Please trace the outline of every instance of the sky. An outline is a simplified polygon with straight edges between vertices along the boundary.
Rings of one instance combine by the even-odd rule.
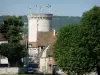
[[[100,0],[0,0],[0,15],[26,15],[32,13],[52,13],[53,15],[62,16],[82,16],[82,13],[90,9],[94,6],[96,6],[94,5],[100,6]],[[49,5],[47,4],[51,5],[51,8],[47,8],[46,5]],[[40,9],[40,6],[42,6],[42,9]],[[36,5],[38,6],[36,9]],[[29,9],[30,8],[32,9]]]

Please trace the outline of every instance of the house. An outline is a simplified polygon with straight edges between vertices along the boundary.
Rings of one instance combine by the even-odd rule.
[[[38,40],[37,43],[38,41],[38,46],[42,48],[43,47],[44,47],[39,55],[39,68],[40,66],[39,71],[42,72],[49,72],[49,74],[52,70],[52,65],[54,64],[53,55],[53,49],[52,49],[54,41],[56,40],[55,33],[55,31],[52,31],[48,32],[38,32],[38,38],[37,36]]]
[[[39,64],[39,70],[40,72],[44,72],[45,71],[45,72],[49,72],[50,73],[52,71],[52,65],[54,64],[54,60],[53,60],[53,49],[52,48],[53,48],[53,43],[54,43],[54,41],[56,40],[56,36],[55,36],[55,30],[53,30],[48,32],[41,32],[39,31],[37,32],[37,41],[36,42],[31,42],[31,43],[29,43],[27,41],[28,40],[28,36],[24,36],[24,43],[25,43],[25,40],[27,42],[26,45],[27,45],[27,43],[28,43],[28,54],[30,55],[26,58],[26,61],[24,61],[24,63],[29,64],[29,63],[38,63]],[[45,70],[44,70],[45,67]]]

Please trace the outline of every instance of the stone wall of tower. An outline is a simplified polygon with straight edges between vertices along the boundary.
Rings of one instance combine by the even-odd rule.
[[[31,17],[28,17],[28,42],[36,42],[37,40],[37,20]]]
[[[51,30],[51,26],[52,14],[30,14],[26,17],[28,17],[28,42],[36,42],[37,40],[37,31],[43,32],[47,32]]]

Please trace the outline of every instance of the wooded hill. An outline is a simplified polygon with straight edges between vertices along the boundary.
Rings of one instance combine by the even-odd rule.
[[[65,25],[70,24],[75,24],[79,22],[80,21],[80,17],[70,16],[53,16],[52,21],[52,28],[57,30],[58,29]],[[24,21],[24,25],[23,29],[25,34],[27,34],[28,30],[28,21],[27,16],[21,16],[22,18],[23,23]],[[0,24],[4,23],[3,22],[3,19],[7,16],[0,16]]]

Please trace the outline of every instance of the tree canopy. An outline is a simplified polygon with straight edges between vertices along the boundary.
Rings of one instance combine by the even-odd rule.
[[[54,45],[54,58],[58,66],[62,68],[63,70],[71,72],[80,73],[84,73],[89,72],[97,70],[95,69],[99,70],[98,67],[100,68],[100,39],[99,40],[100,36],[100,7],[96,6],[93,7],[93,8],[88,11],[86,11],[83,15],[79,24],[75,25],[70,25],[63,27],[58,31],[57,35],[57,39]]]
[[[7,39],[6,40],[9,42],[5,44],[1,44],[0,47],[0,55],[4,56],[8,58],[8,62],[10,63],[10,66],[17,66],[21,61],[21,57],[22,59],[25,55],[26,57],[27,52],[26,48],[24,48],[26,47],[20,44],[20,40],[22,40],[22,26],[24,25],[21,19],[21,17],[12,16],[8,16],[4,19],[3,23],[0,28],[0,32],[5,36],[3,37]]]
[[[1,44],[0,47],[0,54],[8,58],[8,62],[12,65],[9,66],[17,66],[15,65],[21,62],[21,58],[25,57],[27,54],[26,47],[25,49],[24,45],[22,45],[14,43],[3,43],[5,44]]]
[[[22,34],[21,36],[22,30],[22,26],[24,25],[21,19],[21,17],[11,16],[7,16],[4,20],[2,25],[1,26],[1,30],[0,28],[1,32],[8,41],[13,43],[17,42],[18,44],[19,40],[23,39],[22,38]]]

